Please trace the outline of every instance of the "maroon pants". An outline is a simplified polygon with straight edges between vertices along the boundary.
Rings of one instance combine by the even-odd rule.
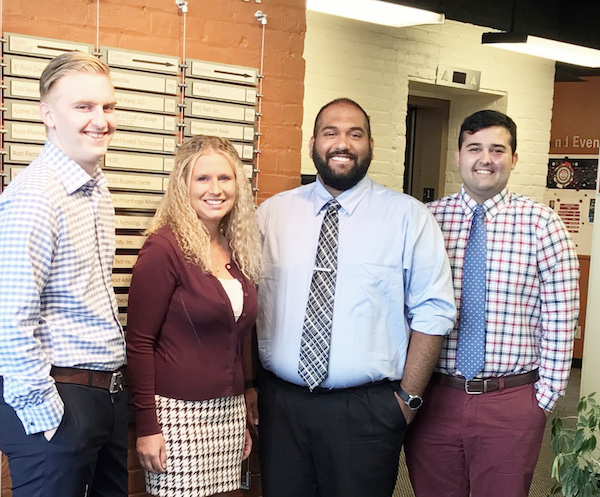
[[[546,419],[545,411],[537,405],[534,383],[479,395],[470,395],[462,390],[440,384],[433,379],[424,395],[425,402],[408,431],[405,441],[406,460],[415,497],[527,497],[542,442]]]

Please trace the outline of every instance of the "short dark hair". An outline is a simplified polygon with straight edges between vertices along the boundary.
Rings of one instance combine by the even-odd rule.
[[[322,114],[326,109],[334,105],[342,104],[349,105],[353,106],[361,111],[365,118],[367,135],[370,140],[371,136],[371,132],[370,119],[368,115],[364,109],[360,105],[354,101],[348,98],[343,97],[334,100],[328,103],[321,108],[316,116],[313,131],[313,137],[316,136],[319,128]]]
[[[458,141],[458,148],[461,149],[463,141],[463,133],[473,134],[481,130],[494,126],[501,126],[508,130],[510,134],[510,143],[513,155],[516,151],[517,145],[517,132],[515,122],[508,116],[500,112],[488,109],[476,112],[465,119],[461,125]]]

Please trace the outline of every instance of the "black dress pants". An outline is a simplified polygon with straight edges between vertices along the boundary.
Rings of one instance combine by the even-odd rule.
[[[263,370],[259,384],[259,449],[264,497],[391,497],[397,477],[399,456],[406,429],[406,422],[394,394],[400,382],[383,381],[359,387],[325,392],[311,392],[306,388],[285,382],[269,372]]]
[[[42,433],[26,435],[22,424],[12,407],[6,404],[0,394],[0,450],[7,455],[12,482],[12,497],[128,497],[127,480],[127,394],[121,391],[111,395],[108,390],[78,385],[57,383],[59,393],[65,405],[65,413],[58,429],[49,442]]]

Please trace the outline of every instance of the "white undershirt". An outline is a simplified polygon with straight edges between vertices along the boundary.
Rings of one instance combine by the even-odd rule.
[[[243,311],[244,297],[243,292],[242,285],[240,281],[236,279],[228,279],[218,278],[219,282],[220,282],[229,298],[236,321],[238,320]]]

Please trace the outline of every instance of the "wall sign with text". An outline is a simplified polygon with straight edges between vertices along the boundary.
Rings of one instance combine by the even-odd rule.
[[[143,233],[160,203],[168,182],[168,176],[174,165],[174,158],[180,138],[201,134],[217,135],[231,140],[244,164],[247,177],[253,182],[255,153],[258,69],[189,59],[184,65],[178,57],[100,46],[99,55],[111,68],[111,79],[115,89],[117,128],[106,155],[100,164],[108,181],[116,213],[116,252],[113,271],[113,281],[119,307],[119,319],[124,327],[127,323],[127,295],[131,277],[131,269],[145,240]],[[4,82],[4,153],[1,157],[6,185],[39,154],[46,139],[45,128],[39,116],[39,78],[50,59],[64,52],[77,50],[96,55],[93,45],[9,33],[5,33],[3,78]]]

